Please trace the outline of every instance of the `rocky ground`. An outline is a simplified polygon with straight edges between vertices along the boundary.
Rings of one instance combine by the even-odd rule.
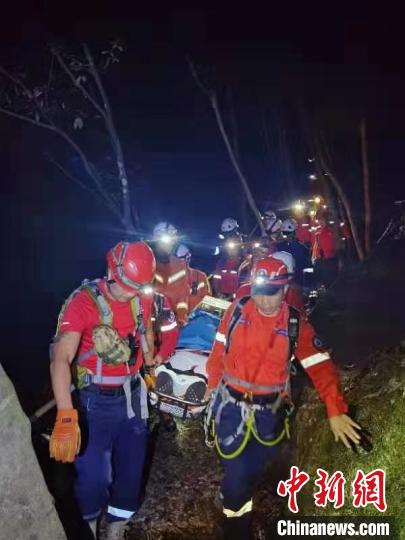
[[[167,433],[159,428],[156,433],[156,444],[150,470],[143,506],[132,522],[128,540],[196,540],[201,539],[212,540],[221,538],[221,521],[222,515],[215,504],[218,495],[221,478],[221,467],[214,450],[208,448],[204,442],[204,432],[200,421],[183,423],[178,421],[178,430],[176,434]],[[260,487],[255,498],[255,505],[259,510],[255,517],[258,529],[263,528],[268,521],[281,513],[285,503],[275,494],[275,484],[274,475],[270,469]],[[283,453],[285,457],[290,455],[289,447],[285,444]],[[284,469],[276,465],[277,475]]]

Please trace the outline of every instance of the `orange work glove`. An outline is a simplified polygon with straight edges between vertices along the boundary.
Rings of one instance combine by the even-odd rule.
[[[78,423],[78,412],[74,409],[58,410],[54,427],[50,441],[50,457],[58,461],[69,463],[73,462],[80,449],[81,441],[81,435]]]

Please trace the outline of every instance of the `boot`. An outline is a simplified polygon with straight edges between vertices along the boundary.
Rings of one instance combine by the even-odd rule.
[[[95,519],[87,522],[91,532],[93,535],[95,540],[97,540],[98,523],[98,519]]]
[[[127,525],[129,520],[123,520],[119,521],[112,522],[107,524],[105,540],[125,540],[126,536]]]
[[[177,425],[172,415],[171,415],[167,413],[162,413],[161,412],[160,417],[161,422],[160,423],[164,430],[169,433],[175,433],[177,429]]]
[[[252,525],[252,516],[250,512],[240,517],[225,518],[223,524],[223,540],[254,540],[254,535]]]

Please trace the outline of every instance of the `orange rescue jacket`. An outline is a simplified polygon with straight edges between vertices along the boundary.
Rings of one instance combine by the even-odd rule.
[[[170,256],[169,262],[163,262],[156,261],[155,286],[156,291],[167,297],[175,313],[177,322],[182,325],[187,319],[189,308],[188,299],[189,301],[189,292],[190,288],[188,276],[188,271],[186,262],[173,256]]]
[[[228,328],[237,301],[233,302],[226,312],[215,337],[214,346],[207,363],[208,381],[208,388],[215,389],[226,376],[260,386],[273,386],[285,384],[289,369],[289,346],[288,327],[289,309],[285,301],[276,316],[268,317],[260,314],[252,298],[242,308],[241,316],[233,331],[227,353],[226,347]],[[300,321],[299,334],[294,355],[300,362],[310,377],[321,398],[326,405],[328,416],[334,416],[347,412],[348,407],[340,391],[338,373],[327,351],[317,348],[317,341],[313,328],[303,316]],[[238,385],[227,383],[238,391],[245,392],[246,388]],[[268,393],[259,391],[254,393]]]

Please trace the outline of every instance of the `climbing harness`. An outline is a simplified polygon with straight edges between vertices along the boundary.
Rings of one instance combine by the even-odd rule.
[[[210,448],[215,447],[219,455],[224,459],[233,459],[239,456],[245,449],[252,435],[256,441],[265,446],[274,446],[281,442],[285,437],[290,438],[289,417],[295,408],[290,398],[291,393],[290,376],[296,373],[295,367],[292,362],[299,334],[299,311],[289,305],[289,313],[287,329],[287,334],[289,341],[289,348],[287,360],[287,371],[285,383],[270,386],[260,385],[239,379],[225,372],[219,386],[215,391],[206,412],[204,421],[205,443]],[[271,440],[261,439],[256,425],[255,412],[268,410],[275,414],[284,406],[284,426],[280,433]],[[220,422],[223,408],[230,403],[240,408],[241,420],[236,430],[222,441],[219,440],[216,429]],[[240,299],[236,305],[231,315],[225,340],[225,354],[229,351],[233,332],[242,315],[242,308],[251,297],[247,296]],[[253,395],[257,392],[276,395],[272,403],[261,405],[253,402]],[[246,391],[242,399],[237,399],[231,395],[228,388],[229,384],[237,385]],[[242,435],[242,440],[238,448],[230,453],[225,453],[221,447],[231,446]],[[214,406],[218,407],[213,419]]]

